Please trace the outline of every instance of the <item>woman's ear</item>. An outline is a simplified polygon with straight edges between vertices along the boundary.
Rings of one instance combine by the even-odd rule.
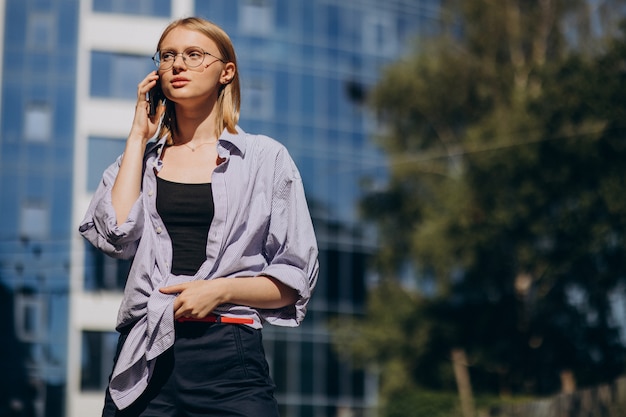
[[[235,75],[236,71],[236,67],[234,63],[231,62],[227,62],[224,66],[220,78],[220,83],[225,85],[230,83],[233,79]]]

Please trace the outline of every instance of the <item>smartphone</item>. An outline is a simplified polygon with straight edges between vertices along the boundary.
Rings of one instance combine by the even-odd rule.
[[[150,90],[148,94],[149,106],[149,116],[155,116],[156,112],[158,106],[165,98],[162,91],[160,81],[159,79],[154,87]]]

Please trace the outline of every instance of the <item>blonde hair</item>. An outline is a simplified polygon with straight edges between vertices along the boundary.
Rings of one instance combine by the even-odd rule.
[[[217,113],[216,136],[219,137],[225,128],[231,133],[236,133],[236,126],[239,120],[240,104],[240,84],[235,51],[231,40],[225,31],[215,24],[202,18],[194,17],[189,17],[174,21],[167,26],[163,32],[157,45],[158,52],[165,38],[173,29],[181,27],[202,33],[215,43],[224,62],[232,62],[235,66],[235,74],[230,82],[220,87],[216,105]],[[168,134],[168,143],[172,144],[173,140],[172,135],[177,131],[177,127],[174,103],[166,99],[166,109],[158,135],[159,139]]]

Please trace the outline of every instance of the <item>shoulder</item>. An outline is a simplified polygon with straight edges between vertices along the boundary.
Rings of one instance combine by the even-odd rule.
[[[220,143],[227,149],[231,156],[240,156],[246,165],[255,166],[260,170],[268,171],[276,168],[282,170],[292,172],[294,171],[295,165],[286,147],[279,141],[273,138],[263,134],[247,133],[237,125],[237,132],[231,133],[225,130],[220,137]]]
[[[247,151],[254,157],[268,162],[273,161],[276,166],[292,166],[294,163],[288,150],[282,143],[275,139],[264,135],[258,134],[256,135],[249,135],[248,139],[248,146]]]
[[[261,134],[246,134],[247,148],[255,153],[259,152],[271,154],[288,153],[288,151],[282,143],[275,139],[265,135]]]
[[[270,154],[287,153],[286,148],[278,141],[268,136],[260,134],[249,133],[237,126],[235,132],[230,132],[225,129],[220,137],[220,142],[224,147],[228,149],[231,154],[237,154],[244,155],[251,154],[255,155],[262,154]]]
[[[240,153],[246,159],[250,161],[256,159],[260,159],[266,161],[271,158],[284,157],[289,158],[289,153],[287,149],[282,143],[275,139],[266,135],[245,132],[239,128],[237,134],[223,139],[232,144]]]
[[[254,161],[255,164],[259,164],[259,170],[272,171],[274,176],[278,181],[280,178],[287,179],[295,179],[300,177],[298,170],[287,148],[282,143],[275,139],[265,135],[259,134],[246,134],[246,158]]]

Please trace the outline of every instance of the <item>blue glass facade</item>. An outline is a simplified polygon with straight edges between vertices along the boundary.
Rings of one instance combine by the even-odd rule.
[[[376,83],[382,67],[402,54],[413,36],[433,30],[438,14],[436,0],[388,0],[381,3],[363,0],[197,0],[188,11],[218,23],[230,34],[238,54],[242,86],[242,128],[249,132],[268,134],[286,145],[301,171],[320,244],[320,278],[304,324],[298,330],[267,326],[263,335],[283,417],[363,415],[375,401],[376,377],[351,368],[332,351],[328,320],[361,312],[366,294],[368,255],[376,243],[359,222],[357,204],[363,178],[385,179],[385,167],[380,153],[369,141],[376,128],[375,118],[365,107],[366,92]],[[16,380],[0,381],[0,415],[10,415],[10,406],[32,408],[30,415],[53,417],[65,415],[66,364],[75,360],[79,373],[78,391],[100,396],[106,383],[116,339],[114,333],[87,328],[80,331],[80,357],[68,358],[68,307],[71,260],[75,260],[70,243],[77,232],[72,220],[75,142],[85,132],[74,132],[78,112],[85,103],[76,103],[76,97],[87,97],[91,103],[132,103],[138,81],[153,68],[149,53],[99,43],[89,51],[84,95],[78,89],[79,16],[83,7],[94,20],[142,18],[161,24],[180,14],[172,0],[0,0],[4,11],[0,129],[0,310],[9,319],[0,322],[0,334],[11,335],[0,351]],[[84,294],[120,293],[129,263],[107,258],[88,246],[81,250],[81,287]],[[86,195],[94,190],[102,172],[123,150],[123,137],[96,132],[86,134],[79,160],[86,160],[84,189],[77,191]],[[98,410],[90,410],[81,416],[98,415]]]
[[[367,410],[375,401],[376,378],[352,368],[333,351],[326,325],[332,319],[361,312],[365,301],[368,255],[376,244],[360,225],[356,210],[363,178],[383,179],[386,175],[383,159],[370,140],[375,128],[374,116],[365,108],[365,97],[380,75],[380,68],[404,52],[410,39],[435,27],[437,10],[435,1],[392,1],[380,2],[328,0],[297,1],[287,0],[196,2],[195,13],[219,24],[230,34],[238,55],[243,99],[240,124],[247,131],[264,133],[277,139],[286,145],[301,171],[320,244],[320,280],[301,329],[285,329],[269,326],[264,331],[266,350],[277,386],[277,395],[283,416],[308,416],[367,415]]]
[[[4,9],[0,131],[0,285],[4,314],[1,351],[4,376],[0,383],[0,415],[35,415],[62,416],[67,355],[67,313],[70,254],[71,214],[75,99],[76,55],[78,12],[77,1],[7,1]]]

